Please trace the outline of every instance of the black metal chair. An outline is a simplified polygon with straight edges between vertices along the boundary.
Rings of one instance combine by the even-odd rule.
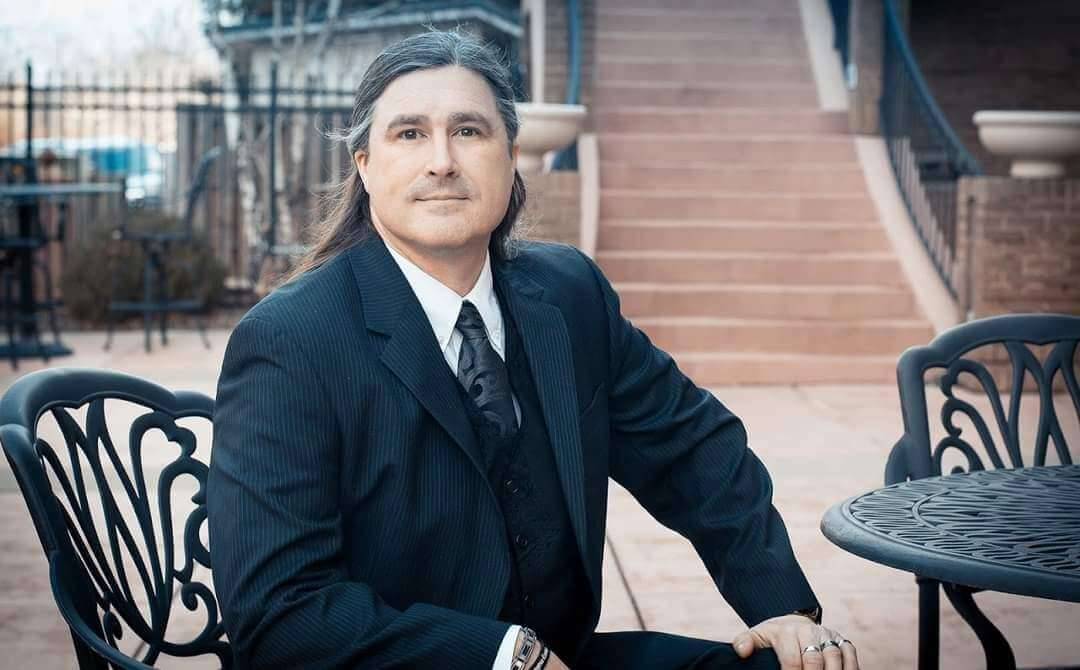
[[[162,346],[167,344],[167,322],[169,313],[186,313],[195,314],[198,328],[205,347],[210,348],[204,320],[198,315],[205,310],[205,303],[199,298],[176,299],[169,296],[167,269],[170,246],[194,241],[193,220],[196,206],[206,188],[209,170],[222,152],[221,147],[213,147],[202,155],[194,173],[191,184],[187,192],[179,229],[174,231],[132,231],[122,224],[116,232],[116,239],[132,241],[141,245],[144,253],[143,286],[143,297],[140,301],[112,300],[109,305],[110,314],[105,349],[109,349],[113,338],[115,317],[121,314],[142,313],[144,325],[144,347],[148,353],[151,349],[151,336],[153,316],[157,315]]]
[[[890,452],[885,471],[886,484],[966,471],[960,464],[943,473],[945,457],[960,456],[968,471],[1046,465],[1051,453],[1061,465],[1073,463],[1053,398],[1054,385],[1060,380],[1080,420],[1080,386],[1077,381],[1077,349],[1080,338],[1080,317],[1054,314],[1018,314],[993,317],[962,324],[940,334],[927,346],[909,348],[898,360],[898,382],[905,433]],[[980,610],[972,596],[979,591],[959,584],[940,583],[948,599],[982,641],[988,657],[1013,659],[1012,651],[1002,634]],[[919,589],[919,668],[939,667],[939,581],[916,576]],[[927,398],[927,372],[941,371],[936,383],[946,398],[940,410],[941,425],[947,435],[933,444]],[[1033,396],[1018,391],[1034,387],[1040,408],[1033,444],[1025,444],[1019,432],[1021,402]],[[986,352],[989,345],[1001,345],[1007,357],[1000,362],[1009,370],[1005,389],[1000,387],[985,357],[971,356],[976,351]],[[985,418],[976,406],[956,394],[962,388],[977,390],[987,398],[993,415]],[[974,435],[963,435],[961,416],[974,427]],[[1009,394],[1007,409],[1003,402],[1003,391]],[[1035,352],[1030,345],[1047,348]]]
[[[0,400],[0,442],[16,477],[47,558],[54,598],[71,631],[80,668],[147,668],[162,656],[189,657],[213,654],[226,669],[233,664],[214,594],[195,570],[209,575],[209,550],[201,535],[206,520],[205,489],[208,466],[194,456],[198,439],[189,422],[211,421],[214,400],[200,393],[170,391],[136,377],[100,370],[54,368],[31,373],[17,380]],[[202,621],[201,631],[185,641],[174,641],[177,600]],[[163,437],[175,452],[153,479],[150,460],[163,452],[148,448]],[[179,535],[174,538],[174,516],[183,497],[193,504]],[[139,642],[131,657],[118,649],[125,631],[131,631]],[[117,416],[135,418],[116,431]],[[191,497],[179,482],[198,485]],[[48,441],[55,434],[56,447]]]

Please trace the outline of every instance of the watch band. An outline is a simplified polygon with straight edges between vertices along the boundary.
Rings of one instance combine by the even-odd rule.
[[[539,643],[536,633],[531,629],[527,627],[522,627],[521,630],[523,637],[521,649],[513,660],[511,666],[511,670],[524,670],[535,645]]]
[[[793,611],[792,614],[803,616],[811,620],[816,624],[820,625],[822,620],[822,610],[820,605],[815,607],[806,609],[798,609]]]

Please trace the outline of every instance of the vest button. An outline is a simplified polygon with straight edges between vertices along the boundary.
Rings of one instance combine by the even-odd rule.
[[[524,549],[528,544],[528,539],[524,535],[518,534],[515,538],[515,542],[517,546]]]
[[[534,602],[532,596],[529,594],[524,594],[522,601],[525,607],[532,607]]]
[[[504,481],[504,487],[511,493],[517,493],[520,489],[517,483],[512,479],[508,479]]]

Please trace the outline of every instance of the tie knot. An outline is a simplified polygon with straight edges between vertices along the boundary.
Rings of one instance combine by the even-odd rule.
[[[484,322],[477,308],[470,301],[463,301],[456,325],[466,339],[486,338],[487,336]]]

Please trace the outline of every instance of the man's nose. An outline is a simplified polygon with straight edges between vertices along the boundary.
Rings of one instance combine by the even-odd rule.
[[[449,138],[442,136],[436,136],[434,140],[431,144],[432,147],[427,169],[430,176],[443,177],[455,175],[458,169]]]

